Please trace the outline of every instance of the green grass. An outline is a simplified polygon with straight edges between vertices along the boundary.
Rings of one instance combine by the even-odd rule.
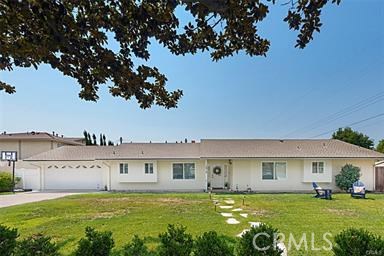
[[[353,199],[348,195],[336,194],[333,201],[316,199],[307,194],[263,194],[247,195],[245,199],[245,206],[242,205],[242,195],[214,195],[221,201],[229,196],[236,201],[235,207],[240,207],[250,214],[247,219],[240,217],[236,212],[235,217],[242,222],[238,225],[229,225],[225,223],[225,218],[215,211],[212,202],[207,194],[141,194],[101,193],[70,196],[59,199],[4,208],[0,209],[0,224],[18,228],[22,237],[40,232],[50,236],[60,245],[64,254],[68,254],[74,250],[78,241],[84,234],[85,226],[92,226],[99,230],[112,230],[116,244],[116,248],[120,248],[131,239],[135,233],[143,237],[152,237],[150,245],[155,247],[159,232],[164,232],[169,223],[176,223],[185,225],[188,232],[195,236],[209,230],[214,230],[229,237],[234,237],[244,229],[249,227],[248,221],[261,221],[272,225],[277,228],[287,236],[291,233],[299,241],[303,232],[307,233],[307,238],[310,243],[311,232],[315,232],[315,243],[316,247],[328,245],[322,240],[322,234],[329,231],[334,235],[348,227],[364,228],[376,234],[384,236],[384,195],[373,194],[366,200]],[[325,251],[315,252],[306,252],[303,247],[301,251],[291,250],[288,255],[327,255]]]

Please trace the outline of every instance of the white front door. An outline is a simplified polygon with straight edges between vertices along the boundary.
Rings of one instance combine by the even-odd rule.
[[[211,168],[211,183],[212,181],[211,187],[214,188],[224,188],[224,167],[220,165],[213,165]]]

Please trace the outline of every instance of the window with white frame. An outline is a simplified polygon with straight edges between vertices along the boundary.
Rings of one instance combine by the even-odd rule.
[[[173,166],[173,179],[195,179],[195,163],[174,163]]]
[[[153,164],[154,163],[145,163],[145,174],[153,174],[154,169]]]
[[[279,180],[286,179],[287,177],[286,163],[284,162],[263,162],[262,165],[262,179],[265,180]]]
[[[128,163],[120,163],[119,167],[120,165],[120,174],[128,174]]]
[[[312,162],[312,173],[315,174],[323,174],[324,172],[324,162]]]

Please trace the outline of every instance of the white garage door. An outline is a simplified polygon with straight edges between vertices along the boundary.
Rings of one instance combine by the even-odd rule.
[[[58,190],[96,190],[103,189],[103,168],[87,168],[81,167],[79,168],[53,168],[45,170],[45,189]]]

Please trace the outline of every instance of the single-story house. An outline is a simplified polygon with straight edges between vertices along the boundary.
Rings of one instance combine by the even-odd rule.
[[[262,191],[308,191],[312,189],[312,182],[317,182],[327,188],[337,189],[335,183],[335,176],[345,164],[351,164],[360,167],[362,175],[361,179],[365,184],[368,190],[375,190],[375,175],[374,167],[376,162],[384,159],[384,154],[340,141],[331,139],[312,140],[224,139],[204,139],[197,143],[126,143],[116,146],[65,146],[24,159],[38,169],[41,190],[100,190],[153,191],[205,191],[210,188],[219,189]]]

